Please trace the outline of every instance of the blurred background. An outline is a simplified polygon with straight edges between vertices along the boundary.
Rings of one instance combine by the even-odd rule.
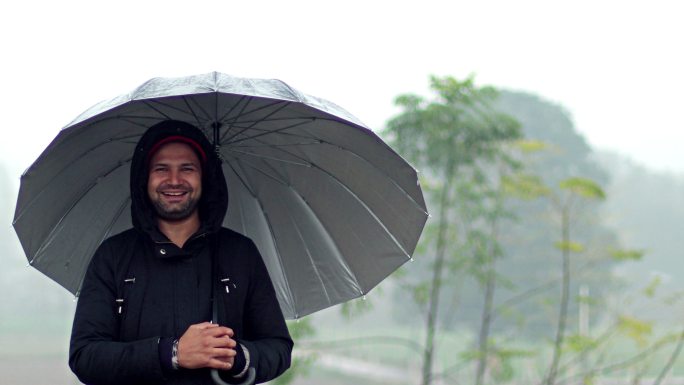
[[[29,267],[11,225],[21,175],[62,128],[90,105],[129,91],[153,76],[179,76],[216,71],[242,77],[277,78],[306,93],[332,100],[362,120],[419,170],[431,216],[413,260],[362,299],[289,323],[296,340],[295,365],[278,383],[309,384],[684,384],[683,264],[684,180],[684,129],[681,116],[684,59],[678,46],[684,33],[681,5],[666,1],[637,2],[481,1],[366,2],[264,1],[252,4],[221,1],[121,1],[115,3],[26,1],[0,5],[2,138],[0,153],[0,384],[79,384],[67,367],[68,342],[75,303],[74,296]]]

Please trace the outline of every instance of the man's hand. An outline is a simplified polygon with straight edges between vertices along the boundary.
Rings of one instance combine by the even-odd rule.
[[[232,329],[207,322],[191,325],[179,340],[177,357],[179,366],[185,368],[191,369],[202,368],[211,368],[227,370],[232,368],[234,363],[236,342],[232,338],[234,333]]]

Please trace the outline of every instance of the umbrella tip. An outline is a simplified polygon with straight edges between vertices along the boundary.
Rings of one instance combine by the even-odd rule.
[[[414,262],[414,258],[412,257],[410,257],[409,260],[410,262]]]

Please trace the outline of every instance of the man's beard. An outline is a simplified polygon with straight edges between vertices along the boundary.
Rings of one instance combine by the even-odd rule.
[[[154,200],[152,203],[158,217],[165,220],[182,220],[188,218],[195,210],[197,208],[198,200],[193,199],[188,201],[183,205],[178,207],[172,208],[168,207],[159,200]]]
[[[168,206],[160,199],[151,199],[151,202],[156,212],[157,216],[161,219],[174,221],[186,219],[192,215],[197,208],[199,202],[198,198],[187,199],[185,203],[179,206]]]

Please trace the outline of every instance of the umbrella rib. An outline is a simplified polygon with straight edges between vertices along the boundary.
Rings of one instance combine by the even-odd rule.
[[[252,98],[247,98],[246,101],[239,111],[235,117],[228,119],[228,129],[223,133],[219,139],[219,143],[223,143],[225,138],[228,134],[239,117],[243,115],[244,112],[247,107],[254,99]],[[242,98],[241,98],[236,105],[237,106],[244,99]]]
[[[118,141],[126,143],[124,140],[139,137],[139,135],[130,135],[125,137],[110,138],[106,141],[98,143],[80,155],[79,158],[76,158],[60,169],[60,171],[54,174],[52,178],[47,182],[46,181],[45,186],[49,185],[53,181],[60,176],[62,172],[69,169],[80,158],[100,147],[115,141]],[[40,196],[49,190],[43,188],[33,199],[24,206],[22,212],[17,215],[14,224],[22,217],[25,210],[31,207]],[[129,158],[119,162],[119,165],[123,163],[129,162],[131,158]],[[36,164],[43,161],[40,158],[33,164]],[[33,168],[33,166],[23,174],[25,174]]]
[[[368,160],[362,156],[350,149],[343,147],[339,145],[333,144],[327,141],[319,139],[320,144],[326,144],[338,148],[343,151],[347,152],[361,160],[372,167],[376,170],[388,180],[405,195],[406,195],[412,203],[422,211],[426,215],[430,215],[411,195],[391,177],[387,175],[384,171]],[[284,152],[290,155],[301,159],[301,157],[297,155],[287,151],[283,148],[277,147],[276,149]]]
[[[93,125],[101,123],[106,121],[113,120],[123,120],[139,127],[147,129],[149,126],[137,122],[133,119],[159,120],[163,120],[165,118],[157,117],[142,117],[131,115],[119,115],[110,117],[95,121],[83,127],[79,132],[85,132],[85,129]]]
[[[279,162],[284,163],[307,167],[311,167],[311,163],[301,163],[293,161],[278,158],[265,155],[258,154],[251,152],[229,148],[226,150],[233,152],[244,155],[257,157],[258,158],[271,160]]]
[[[252,119],[244,120],[240,120],[240,124],[267,122],[275,122],[295,120],[310,119],[324,119],[313,115],[311,116],[286,117],[267,118],[263,119],[251,120]],[[253,111],[248,112],[242,115],[247,115]],[[240,116],[235,117],[239,118]]]
[[[227,119],[228,115],[230,115],[244,100],[248,98],[247,97],[246,95],[242,95],[235,104],[233,104],[229,110],[219,119],[218,118],[218,122],[222,122]],[[225,136],[231,130],[234,119],[233,120],[233,121],[228,124],[228,126],[227,130],[223,133],[221,138],[219,138],[219,141],[222,141]],[[248,99],[247,103],[242,107],[242,111],[244,111],[244,109],[251,99]],[[240,115],[239,113],[238,116]]]
[[[191,108],[189,113],[188,111],[170,104],[162,102],[162,101],[154,99],[149,100],[145,101],[151,103],[155,103],[157,104],[176,111],[185,114],[189,115],[192,114],[197,120],[197,117],[192,110]],[[181,99],[185,101],[185,96],[184,95]],[[186,104],[187,106],[187,101]],[[198,122],[199,124],[199,119]]]
[[[107,230],[103,236],[102,237],[100,243],[101,243],[110,236],[111,231],[113,226],[118,220],[121,216],[124,210],[124,209],[131,200],[131,196],[129,195],[123,202],[122,204],[117,211],[117,215],[113,217],[109,224],[106,228]]]
[[[238,123],[273,122],[295,120],[310,119],[327,121],[337,123],[341,123],[339,119],[335,119],[319,116],[310,115],[308,116],[284,117],[280,117],[264,119],[254,120],[243,120]],[[342,122],[342,124],[349,125],[349,122]],[[243,115],[248,115],[251,111]]]
[[[409,198],[409,200],[425,214],[429,215],[425,209],[401,186],[392,178],[385,173],[384,171],[362,156],[355,152],[349,149],[329,142],[321,139],[310,138],[310,139],[318,141],[318,144],[326,144],[330,146],[338,148],[343,151],[347,152],[360,159],[365,163],[371,166],[381,174],[405,195]],[[298,155],[283,149],[284,145],[278,146],[269,144],[259,140],[255,140],[260,143],[265,147],[273,148],[310,164],[312,163]],[[332,176],[332,175],[318,166],[314,167],[321,169],[329,175]],[[301,136],[305,139],[309,137]]]
[[[143,104],[144,104],[153,110],[161,115],[166,119],[171,119],[170,116],[169,116],[160,110],[155,107],[150,101],[146,100],[142,100]]]
[[[273,134],[280,133],[285,130],[312,123],[317,119],[312,117],[312,120],[308,121],[301,122],[269,131],[262,131],[261,133],[251,136],[247,136],[228,143],[233,146],[234,144],[264,136]],[[252,127],[248,127],[238,133],[241,134]],[[235,137],[237,134],[232,136]]]
[[[87,128],[97,124],[111,120],[119,120],[120,116],[112,116],[93,121],[86,124],[79,130],[72,134],[72,135],[77,137],[87,132]],[[44,156],[53,145],[54,140],[40,155],[29,169],[30,170],[35,165],[41,162]],[[66,127],[58,133],[58,137],[68,130],[73,129],[73,127]],[[130,121],[132,123],[139,126],[147,128],[147,126],[143,126],[137,123]],[[156,119],[151,117],[147,117],[147,119]],[[67,133],[63,135],[68,135]]]
[[[242,102],[244,100],[247,98],[247,95],[242,95],[234,105],[224,114],[223,115],[218,121],[224,121]]]
[[[316,218],[315,211],[309,204],[307,200],[296,190],[292,188],[289,184],[281,180],[258,167],[252,163],[243,159],[235,159],[239,163],[244,163],[258,172],[289,188],[314,214],[313,216]],[[357,276],[343,258],[341,261],[346,271],[350,274],[353,279],[353,282],[356,284],[355,288],[362,296],[365,292],[361,287]],[[340,255],[342,254],[337,244],[331,234],[322,222],[318,221],[318,223],[329,237],[335,248]],[[260,207],[263,208],[259,201]]]
[[[244,129],[231,138],[231,139],[235,136],[243,134],[246,130],[252,130],[267,134],[274,134],[276,133],[284,135],[289,135],[309,139],[316,140],[315,138],[291,133],[282,132],[284,129],[296,127],[298,125],[292,125],[282,128],[274,130],[271,130],[255,127],[255,124],[267,122],[274,122],[298,120],[296,121],[306,120],[305,122],[301,122],[301,124],[307,123],[320,118],[312,116],[302,117],[279,118],[258,120],[250,120],[240,121],[237,125],[234,121],[240,117],[236,116],[230,124],[230,128],[239,128]],[[229,142],[233,144],[243,140],[247,140],[251,138],[249,137]],[[221,141],[223,144],[227,131],[222,134]],[[250,125],[246,126],[241,125],[249,122]]]
[[[105,228],[106,230],[98,243],[98,248],[109,236],[112,228],[114,224],[120,217],[126,207],[131,200],[130,196],[124,200],[117,210],[117,213],[110,222]],[[83,275],[80,280],[75,295],[77,298],[80,294],[82,285],[85,275]]]
[[[324,173],[354,197],[375,220],[390,237],[395,244],[400,248],[407,258],[411,257],[401,244],[378,217],[371,208],[367,206],[357,194],[343,183],[334,175],[321,167],[311,162],[311,167],[315,168]],[[306,161],[299,156],[291,153],[279,147],[278,150],[285,152],[294,157]],[[410,198],[410,195],[398,186],[402,192]],[[357,156],[353,151],[348,151]],[[359,156],[361,159],[365,160],[364,158]],[[387,176],[383,172],[383,176]]]
[[[124,116],[121,117],[117,117],[114,119],[127,122],[131,124],[142,128],[145,129],[149,128],[149,125],[145,125],[134,120],[132,119],[138,119]],[[148,118],[151,119],[160,121],[164,120],[164,118],[156,117],[152,117]],[[132,136],[133,137],[140,137],[140,133],[136,135]]]
[[[243,145],[231,146],[231,148],[267,148],[290,147],[298,147],[302,146],[317,145],[321,143],[318,140],[313,142],[303,142],[283,144],[272,144],[261,142],[263,144],[247,144]]]
[[[272,111],[263,118],[256,121],[249,126],[227,138],[228,143],[231,143],[231,140],[236,136],[241,134],[251,128],[265,119],[279,112],[288,106],[291,102],[284,102],[284,103],[273,111]],[[278,103],[274,103],[270,105],[262,107],[256,110],[246,113],[245,115],[259,110],[268,107],[270,107],[282,102],[279,101]]]
[[[244,129],[240,134],[244,136],[243,132],[249,130],[267,134],[274,133],[285,135],[297,135],[295,134],[289,134],[285,132],[282,132],[283,128],[291,128],[296,125],[292,125],[275,129],[269,129],[257,127],[254,126],[253,122],[249,122],[253,124],[245,126],[238,124],[231,124],[231,127],[235,128]],[[315,119],[316,118],[312,117],[308,118],[296,118],[297,121],[306,120],[305,122],[300,122],[300,124],[306,123],[310,123],[310,120]],[[237,143],[237,140],[229,143],[229,144]],[[288,119],[291,120],[296,120],[294,119]]]
[[[116,120],[121,119],[130,119],[151,120],[158,120],[161,118],[157,117],[138,115],[116,115],[116,116],[103,119],[93,122],[94,123],[99,123],[108,120],[112,120],[112,119]]]
[[[99,180],[105,177],[131,161],[131,157],[127,161],[119,163],[114,167],[108,170],[94,179],[95,181],[86,187],[80,195],[76,198],[68,209],[61,217],[57,223],[53,226],[51,231],[46,238],[46,240],[39,248],[36,252],[33,258],[29,263],[33,264],[47,246],[51,243],[54,236],[59,226],[70,213],[76,207],[77,203],[97,185]]]
[[[238,173],[236,168],[234,167],[233,166],[231,162],[225,162],[233,171],[238,178],[246,188],[251,195],[253,196],[251,197],[257,198],[256,194],[251,187],[243,177]],[[237,158],[234,159],[239,162]]]
[[[325,143],[314,136],[309,136],[296,133],[286,132],[281,129],[280,128],[278,132],[262,129],[257,128],[253,128],[250,130],[259,131],[267,134],[266,135],[262,135],[258,137],[265,136],[269,134],[276,134],[281,136],[298,138],[299,139],[305,139],[313,141],[306,144],[320,144]],[[266,142],[260,141],[256,141],[262,143],[267,146],[273,146],[275,147],[279,145],[273,145]],[[231,142],[231,146],[237,147],[241,147],[241,145],[234,145],[239,142]],[[293,128],[292,126],[288,126],[288,128]]]
[[[244,163],[248,166],[261,173],[279,183],[285,186],[289,186],[289,184],[281,179],[268,173],[268,172],[258,167],[253,163],[243,158],[240,158],[234,157],[237,163]]]
[[[292,186],[281,180],[273,176],[249,162],[246,162],[248,166],[282,184],[288,188],[308,209],[313,214],[312,217],[318,219],[313,208],[312,208],[308,202],[297,190],[292,188]],[[295,228],[306,249],[307,254],[313,267],[317,277],[323,288],[325,296],[329,304],[332,304],[328,293],[319,271],[315,264],[315,263],[306,243],[295,221],[292,222]],[[355,284],[355,288],[362,296],[364,292],[356,275],[343,258],[340,261],[344,268],[344,270],[350,274]],[[319,220],[315,221],[324,231],[328,235],[338,254],[342,254],[337,244],[324,224]],[[278,173],[266,162],[266,166],[270,167],[272,172]],[[244,157],[239,160],[244,162]]]
[[[195,111],[189,103],[186,96],[184,96],[186,95],[182,96],[182,99],[187,108],[193,116],[194,117],[198,127],[202,126],[201,122],[199,117]]]
[[[269,230],[269,233],[275,250],[278,263],[282,272],[289,298],[295,312],[297,308],[295,297],[291,290],[288,277],[284,266],[279,248],[275,238],[275,233],[267,214],[261,202],[240,174],[232,164],[228,163],[231,168],[255,199],[260,208],[260,211]],[[241,159],[234,158],[238,164],[242,163]],[[263,171],[251,165],[247,162],[250,167],[252,167],[261,172]],[[265,174],[270,177],[273,178],[271,175]],[[297,319],[297,314],[294,315]]]
[[[245,105],[240,113],[231,119],[234,121],[244,116],[266,109],[270,108],[279,104],[284,104],[285,107],[291,103],[290,101],[282,100],[276,100],[272,103],[259,106],[253,109],[248,111],[244,111],[248,104]],[[279,107],[275,112],[279,112],[278,111],[284,107]],[[256,122],[260,122],[264,119],[257,119]],[[265,118],[266,118],[272,115],[270,112]],[[255,99],[254,98],[250,98],[250,101]],[[227,117],[227,115],[224,116]]]
[[[210,121],[211,119],[211,114],[206,111],[202,106],[201,104],[197,102],[195,98],[189,98],[189,101],[196,105],[197,110],[201,112],[204,117],[205,117],[206,121]]]
[[[295,318],[298,318],[297,310],[296,298],[292,292],[287,274],[283,264],[283,259],[281,255],[280,250],[276,241],[275,240],[275,233],[267,214],[264,210],[263,206],[257,198],[257,201],[261,209],[260,212],[261,212],[268,227],[271,238],[273,242],[274,248],[276,252],[277,260],[283,274],[283,278],[285,281],[285,285],[293,307],[294,313]]]
[[[331,304],[332,302],[325,284],[321,276],[319,269],[316,264],[310,251],[306,241],[303,237],[299,227],[294,219],[290,217],[292,225],[296,231],[299,238],[304,246],[307,256],[313,269],[317,279],[319,281],[328,304]]]

